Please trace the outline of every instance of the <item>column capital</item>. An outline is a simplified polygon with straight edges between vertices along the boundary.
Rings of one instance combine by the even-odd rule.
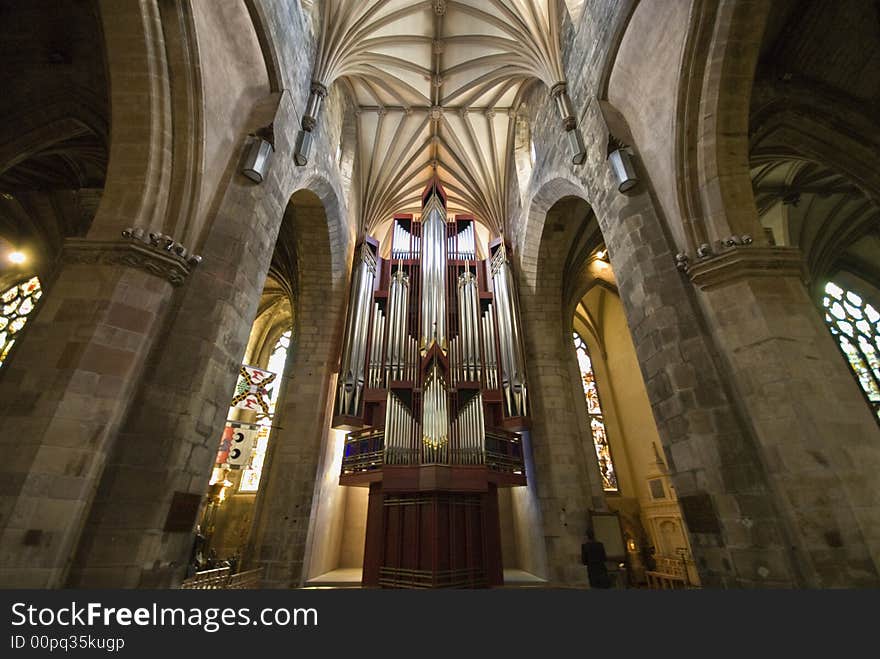
[[[742,279],[760,276],[793,277],[806,281],[806,270],[800,250],[792,247],[766,247],[745,245],[732,248],[719,254],[710,256],[686,267],[686,271],[693,284],[702,290],[718,288]]]
[[[203,260],[200,256],[192,254],[181,244],[169,236],[157,233],[149,233],[142,228],[130,228],[123,231],[120,240],[92,240],[84,238],[67,238],[64,243],[62,257],[63,262],[73,264],[119,265],[139,269],[166,280],[174,286],[182,285],[195,266]]]

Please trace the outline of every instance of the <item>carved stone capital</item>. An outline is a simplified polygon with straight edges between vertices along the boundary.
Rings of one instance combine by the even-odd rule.
[[[200,256],[192,255],[179,243],[164,234],[148,233],[139,227],[122,231],[123,237],[118,241],[99,241],[80,238],[69,238],[65,240],[62,258],[66,263],[78,264],[117,265],[139,269],[168,281],[175,286],[181,286],[194,267],[202,260]]]
[[[567,93],[567,81],[559,81],[552,86],[549,93],[550,93],[551,98],[555,99],[561,95]]]
[[[702,290],[717,288],[744,279],[755,277],[796,277],[802,280],[806,280],[806,271],[800,250],[790,247],[755,247],[745,246],[734,248],[687,266],[687,273],[694,284]]]

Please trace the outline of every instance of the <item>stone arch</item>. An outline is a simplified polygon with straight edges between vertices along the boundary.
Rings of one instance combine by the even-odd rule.
[[[272,93],[279,93],[285,88],[280,73],[281,68],[277,49],[268,26],[268,20],[262,3],[255,0],[244,0],[261,48],[270,83],[270,89]]]
[[[314,175],[289,198],[284,214],[281,236],[294,241],[296,280],[294,286],[292,342],[285,371],[289,378],[277,409],[277,428],[270,445],[254,518],[249,564],[264,566],[264,584],[269,587],[297,587],[308,578],[308,560],[321,560],[321,553],[311,549],[324,538],[322,513],[327,508],[340,504],[340,495],[325,478],[336,453],[329,425],[346,298],[345,294],[352,255],[350,237],[340,203],[334,189],[325,178]]]
[[[755,235],[757,244],[766,244],[759,229],[748,166],[749,111],[752,85],[765,25],[770,11],[770,3],[751,3],[740,0],[724,0],[716,7],[711,3],[698,3],[691,16],[691,23],[682,60],[682,79],[700,83],[683,85],[679,93],[676,156],[676,168],[679,174],[679,196],[684,214],[695,226],[691,228],[693,242],[722,240],[731,235]]]
[[[537,265],[539,252],[544,232],[548,210],[561,199],[567,197],[578,197],[584,199],[585,192],[583,183],[572,174],[561,174],[546,180],[535,186],[536,192],[531,196],[520,234],[514,237],[514,249],[520,276],[520,287],[528,290],[534,287],[538,276]]]
[[[142,226],[148,230],[160,230],[163,226],[168,202],[167,194],[171,172],[172,132],[169,73],[165,59],[154,56],[154,47],[165,44],[160,13],[157,5],[122,5],[104,0],[100,3],[110,95],[110,150],[106,183],[100,206],[89,234],[93,239],[117,239],[121,230],[129,226]],[[130,112],[133,107],[141,108],[139,112]],[[141,194],[130,194],[136,189]]]
[[[328,271],[334,278],[347,276],[350,266],[353,236],[353,229],[348,220],[347,210],[336,189],[322,173],[312,173],[297,189],[291,196],[292,201],[298,194],[302,199],[312,194],[319,201],[326,219],[326,253]],[[303,225],[303,229],[324,231],[325,227],[321,227],[317,222],[311,219],[309,225]]]
[[[584,415],[576,412],[583,403],[578,400],[576,367],[571,358],[571,318],[564,280],[568,273],[566,257],[582,223],[592,217],[592,210],[586,200],[582,184],[572,177],[560,176],[544,181],[531,199],[514,258],[518,280],[529,388],[531,393],[533,426],[529,434],[530,449],[534,459],[534,479],[530,473],[529,493],[534,486],[541,492],[540,511],[545,535],[543,549],[546,556],[546,577],[555,582],[576,581],[582,568],[572,560],[587,528],[590,510],[605,509],[598,467]]]
[[[781,243],[801,249],[808,272],[812,299],[818,299],[825,279],[836,271],[845,270],[875,283],[880,282],[880,269],[870,257],[876,238],[870,238],[880,210],[880,141],[875,137],[880,129],[874,120],[848,104],[814,87],[790,82],[783,84],[756,83],[753,93],[750,156],[751,171],[759,213],[764,224],[765,214],[781,201],[781,205],[774,211],[777,217],[801,216],[800,230]],[[779,177],[773,173],[787,168],[795,174],[790,176],[789,200],[783,193],[773,193],[773,182]],[[804,240],[804,227],[810,224],[808,219],[823,216],[821,227]],[[812,181],[811,185],[799,186],[801,180]]]

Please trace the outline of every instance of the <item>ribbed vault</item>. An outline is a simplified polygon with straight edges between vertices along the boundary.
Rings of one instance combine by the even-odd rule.
[[[369,233],[396,212],[420,212],[420,192],[436,170],[449,196],[449,212],[471,212],[495,234],[503,231],[506,214],[506,181],[511,169],[516,110],[527,87],[538,80],[550,89],[564,80],[559,43],[557,5],[553,0],[339,0],[325,3],[320,42],[313,79],[328,89],[338,79],[347,87],[358,107],[358,141],[360,170],[358,198],[362,228]]]

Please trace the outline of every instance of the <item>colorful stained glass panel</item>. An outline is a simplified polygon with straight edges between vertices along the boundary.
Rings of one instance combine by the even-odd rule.
[[[38,278],[34,276],[9,288],[0,295],[0,300],[3,304],[0,316],[0,367],[4,364],[20,332],[27,322],[29,316],[36,306],[36,302],[42,294],[41,286]]]
[[[582,384],[587,405],[592,436],[603,484],[603,490],[607,492],[619,492],[619,486],[613,462],[596,381],[589,352],[585,343],[577,333],[572,333],[582,380]]]
[[[880,313],[870,304],[865,302],[862,296],[830,281],[826,286],[822,304],[826,311],[825,321],[831,332],[836,338],[876,416],[880,421]]]
[[[257,436],[256,444],[251,454],[250,464],[243,471],[242,477],[239,488],[239,492],[257,492],[259,487],[274,416],[279,396],[281,379],[290,345],[291,332],[289,329],[279,338],[274,347],[267,366],[268,370],[279,375],[268,389],[268,404],[269,414],[261,418],[257,423],[260,427]]]

